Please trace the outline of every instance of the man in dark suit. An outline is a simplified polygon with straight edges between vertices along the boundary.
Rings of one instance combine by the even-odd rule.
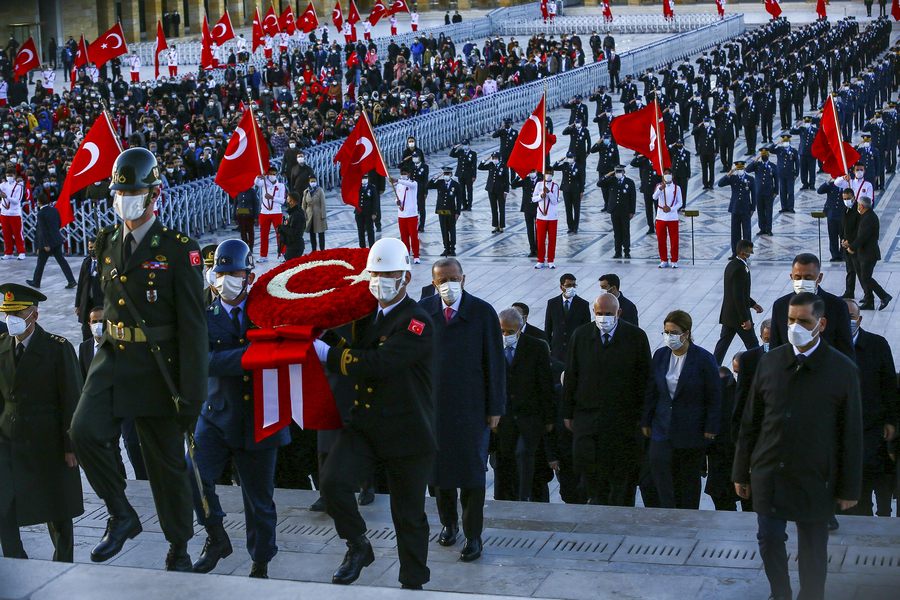
[[[623,165],[617,165],[613,173],[609,173],[597,183],[609,191],[608,200],[608,209],[614,233],[614,253],[613,258],[630,258],[630,221],[636,211],[636,186],[633,180],[625,176],[625,170]]]
[[[840,246],[843,250],[843,257],[846,269],[845,290],[841,297],[853,299],[855,295],[858,267],[856,257],[845,250],[844,243],[850,244],[856,239],[860,217],[852,189],[847,188],[841,191],[842,197],[843,211],[841,219],[840,232],[841,241]]]
[[[771,590],[771,598],[785,600],[793,597],[788,567],[786,525],[788,520],[796,522],[800,561],[800,598],[823,599],[827,568],[828,521],[833,516],[836,502],[843,511],[856,505],[860,494],[862,465],[862,425],[859,376],[852,360],[831,346],[824,338],[827,322],[826,300],[812,293],[801,292],[790,298],[787,317],[790,330],[790,343],[774,348],[761,359],[740,429],[732,474],[736,492],[743,498],[752,498],[757,517],[760,553]]]
[[[498,479],[495,483],[495,499],[533,501],[534,481],[537,451],[546,431],[550,431],[555,420],[556,406],[553,393],[549,348],[547,344],[536,338],[522,334],[524,319],[518,309],[510,307],[498,313],[504,346],[504,355],[506,360],[507,400],[506,412],[497,429],[497,471]],[[496,498],[499,491],[504,492],[505,498]]]
[[[548,300],[545,312],[545,325],[544,330],[548,338],[551,350],[551,355],[555,360],[565,361],[568,354],[568,345],[570,337],[578,327],[591,321],[591,312],[589,303],[577,295],[577,284],[575,276],[570,273],[565,273],[560,278],[560,289],[562,293]]]
[[[723,278],[724,296],[719,319],[721,326],[720,337],[715,347],[714,354],[717,366],[721,364],[735,335],[739,336],[747,349],[752,349],[759,345],[753,326],[750,310],[761,313],[763,309],[750,295],[751,281],[749,262],[753,252],[753,242],[746,240],[742,240],[737,243],[735,257],[731,258],[726,267]]]
[[[620,279],[618,275],[610,273],[599,276],[600,289],[611,294],[617,298],[621,312],[621,320],[639,328],[639,319],[637,307],[634,303],[624,296],[620,289]]]
[[[39,289],[44,268],[49,257],[53,256],[59,265],[67,281],[66,289],[73,289],[78,285],[63,254],[63,239],[59,231],[61,226],[59,212],[51,203],[51,198],[42,191],[39,193],[34,246],[37,250],[37,262],[32,279],[26,281],[27,285]]]
[[[622,320],[618,300],[611,294],[603,293],[593,304],[594,323],[584,324],[574,332],[567,357],[563,393],[563,414],[565,427],[574,433],[573,453],[576,469],[584,473],[590,504],[625,506],[631,496],[628,484],[635,483],[632,474],[641,461],[639,426],[647,382],[650,372],[650,348],[646,334],[640,329]]]
[[[457,495],[462,506],[462,524],[466,541],[459,558],[466,563],[478,559],[482,554],[483,511],[486,483],[485,479],[490,429],[496,429],[506,405],[506,366],[496,312],[488,303],[463,291],[464,275],[461,264],[454,257],[436,261],[432,268],[433,283],[439,294],[420,301],[420,306],[434,323],[436,356],[435,365],[436,415],[438,449],[433,480],[442,530],[438,540],[441,545],[454,546],[458,535]]]
[[[88,241],[88,256],[82,261],[77,282],[75,301],[75,313],[78,320],[82,325],[82,332],[83,340],[88,340],[92,337],[89,321],[89,314],[93,308],[103,304],[103,297],[101,289],[98,265],[93,241]]]
[[[823,300],[825,307],[824,329],[821,333],[822,339],[849,357],[853,359],[853,348],[850,334],[849,315],[846,305],[841,298],[827,292],[820,287],[823,276],[819,259],[816,255],[809,253],[801,253],[794,258],[790,276],[794,291],[777,299],[773,304],[772,313],[771,347],[774,348],[788,343],[788,307],[792,297],[802,292],[814,293]]]
[[[455,176],[460,184],[462,196],[460,200],[463,211],[470,211],[472,207],[473,195],[473,187],[477,174],[476,170],[477,162],[477,155],[475,151],[470,149],[469,140],[465,139],[461,145],[456,145],[450,150],[449,157],[457,159],[457,164],[455,172]],[[505,173],[507,180],[507,187],[509,182],[509,174]],[[424,185],[428,182],[424,182],[419,185]]]
[[[429,528],[425,512],[425,494],[436,448],[432,386],[434,327],[429,317],[406,293],[411,278],[409,253],[405,245],[397,238],[382,238],[374,244],[368,255],[367,269],[374,280],[369,286],[378,301],[378,310],[354,323],[351,340],[318,340],[315,345],[320,359],[324,358],[329,371],[355,382],[355,396],[348,421],[331,449],[322,471],[321,492],[339,535],[348,544],[348,551],[332,582],[348,585],[358,578],[362,569],[374,561],[374,553],[355,496],[361,482],[371,477],[378,462],[383,462],[391,495],[391,512],[396,531],[400,564],[399,579],[404,588],[419,589],[431,578],[427,563]]]
[[[759,330],[759,337],[762,343],[757,347],[739,354],[737,361],[737,386],[735,394],[735,403],[732,422],[732,438],[736,440],[746,401],[749,395],[752,382],[761,357],[770,350],[771,319],[765,319],[761,324]]]
[[[890,346],[884,337],[860,328],[863,318],[855,301],[847,298],[855,355],[855,360],[859,373],[862,408],[863,438],[863,464],[861,493],[858,504],[846,513],[864,516],[872,516],[872,497],[874,492],[876,503],[876,515],[890,517],[892,512],[891,501],[894,487],[893,462],[889,455],[888,445],[895,436],[900,415],[900,399],[898,395],[895,365]]]
[[[521,331],[522,334],[538,339],[547,343],[548,339],[546,334],[543,329],[538,328],[532,324],[528,323],[528,319],[530,312],[530,307],[526,304],[522,302],[514,302],[511,306],[519,311],[523,318],[523,325]]]
[[[846,242],[844,248],[855,258],[861,287],[863,288],[864,296],[859,308],[863,310],[874,310],[874,295],[878,295],[880,302],[878,311],[886,308],[892,299],[891,295],[887,293],[873,277],[873,272],[876,264],[881,258],[879,243],[879,234],[880,224],[878,216],[872,209],[872,199],[866,196],[860,196],[857,200],[857,209],[860,216],[856,236],[853,242]]]

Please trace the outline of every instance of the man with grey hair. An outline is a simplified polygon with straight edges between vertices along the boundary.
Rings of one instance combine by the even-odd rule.
[[[621,312],[617,298],[605,292],[593,304],[594,323],[585,324],[576,329],[570,341],[564,381],[563,402],[564,425],[574,433],[573,451],[575,467],[584,474],[590,504],[625,506],[633,496],[634,480],[629,476],[638,469],[641,461],[639,427],[647,382],[650,372],[650,346],[646,335],[641,329],[619,319]]]
[[[549,347],[546,343],[536,338],[522,334],[524,319],[517,308],[509,307],[499,312],[499,325],[503,340],[507,384],[506,413],[501,419],[497,431],[497,465],[495,483],[495,499],[506,500],[532,501],[536,454],[544,433],[552,430],[556,411],[553,393]]]
[[[879,245],[879,231],[880,227],[879,218],[872,208],[873,202],[871,197],[863,195],[857,199],[857,210],[860,215],[856,238],[851,242],[844,242],[844,246],[848,253],[852,255],[856,262],[858,278],[863,289],[864,296],[859,306],[860,310],[874,310],[874,295],[878,296],[880,300],[879,310],[884,310],[892,299],[891,295],[887,293],[873,277],[874,268],[881,256]]]

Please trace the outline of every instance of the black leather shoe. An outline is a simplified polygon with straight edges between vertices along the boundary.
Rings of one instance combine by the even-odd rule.
[[[250,578],[254,578],[269,579],[267,569],[268,563],[260,563],[253,561],[249,575]]]
[[[880,311],[885,309],[891,301],[893,298],[889,294],[886,298],[882,299],[879,305],[878,310]]]
[[[77,282],[73,281],[71,282],[69,282],[65,287],[65,289],[73,289],[77,287]]]
[[[374,553],[371,544],[364,534],[363,536],[351,541],[347,541],[348,550],[340,567],[333,573],[332,584],[349,585],[358,579],[361,573],[362,569],[368,566],[374,562]]]
[[[828,524],[828,531],[830,532],[835,531],[839,529],[839,524],[835,516],[831,516],[829,521]]]
[[[314,512],[325,512],[326,508],[324,499],[320,496],[309,508],[308,510]]]
[[[40,284],[33,281],[34,280],[29,279],[25,281],[27,285],[33,288],[39,289],[40,288]]]
[[[124,499],[108,503],[110,514],[105,532],[99,543],[94,547],[91,553],[91,561],[96,562],[104,562],[116,556],[121,550],[127,539],[132,539],[142,532],[142,527],[138,516],[128,502]]]
[[[208,573],[212,571],[220,560],[231,555],[233,551],[232,545],[229,538],[221,524],[207,526],[207,530],[208,536],[198,559],[193,566],[193,572],[198,573]]]
[[[467,539],[460,556],[460,560],[464,562],[471,562],[476,560],[481,557],[483,546],[481,538]]]
[[[165,566],[165,571],[192,572],[193,568],[190,557],[187,552],[187,543],[172,543],[166,557]]]
[[[453,546],[456,542],[459,530],[456,524],[449,526],[444,526],[442,529],[438,539],[438,543],[443,546]]]
[[[373,503],[375,499],[374,489],[370,488],[366,488],[358,494],[358,504],[361,506],[365,506]]]
[[[875,307],[874,302],[863,302],[858,305],[859,310],[875,310]]]

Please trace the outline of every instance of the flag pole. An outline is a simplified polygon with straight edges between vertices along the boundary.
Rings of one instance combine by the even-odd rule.
[[[265,176],[266,173],[263,170],[260,148],[258,139],[257,130],[258,126],[255,115],[253,111],[253,106],[254,102],[251,96],[250,98],[248,91],[248,110],[250,111],[253,130],[254,143],[260,172],[260,176]]]
[[[120,141],[119,136],[112,125],[108,111],[105,101],[104,102],[103,115],[111,133],[117,144],[118,149],[120,154],[123,150]]]
[[[844,173],[846,175],[848,174],[848,170],[845,153],[843,146],[843,141],[840,126],[837,115],[836,108],[834,104],[833,95],[829,95],[828,101],[831,102],[831,107],[837,134]]]
[[[546,198],[547,190],[545,171],[546,171],[546,138],[547,134],[546,119],[546,84],[545,82],[542,101],[543,110],[542,119],[542,129],[541,168],[540,176],[541,178],[543,189],[543,199],[545,202],[546,210],[549,211],[549,204]]]
[[[661,179],[664,203],[664,206],[668,206],[666,194],[666,186],[662,171],[664,168],[661,148],[662,140],[659,129],[659,114],[658,89],[654,87],[654,98],[653,102],[655,115],[654,122],[654,130],[656,134],[656,142],[659,164],[658,173]],[[675,198],[673,192],[673,204]]]
[[[373,136],[373,141],[385,172],[385,176],[391,187],[395,195],[395,199],[399,202],[399,195],[396,189],[396,187],[389,174],[388,169],[379,145],[375,136],[374,128],[372,126],[366,111],[362,110],[361,112],[366,123]]]

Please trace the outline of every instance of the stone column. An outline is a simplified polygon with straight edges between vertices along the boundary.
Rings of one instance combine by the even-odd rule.
[[[203,17],[205,13],[205,8],[203,0],[186,0],[187,10],[190,16],[190,26],[188,29],[185,24],[186,16],[183,10],[179,10],[181,17],[181,23],[179,29],[180,35],[199,35],[202,30]]]
[[[95,15],[95,22],[94,27],[96,27],[98,32],[105,31],[115,24],[116,18],[115,4],[114,0],[99,0],[97,4],[97,11]],[[63,12],[63,18],[64,26],[67,30],[71,27],[69,19],[65,11],[71,4],[65,2]],[[75,39],[78,40],[79,34],[74,34]],[[94,34],[90,41],[97,35]]]
[[[141,41],[139,2],[121,2],[121,10],[122,28],[127,42],[130,43]]]
[[[246,25],[248,17],[252,22],[252,15],[245,15],[243,0],[227,0],[228,11],[234,27],[240,27]]]
[[[223,14],[225,12],[226,0],[208,0],[208,15],[210,24],[214,24]]]
[[[144,14],[146,29],[145,36],[147,40],[154,41],[156,38],[157,26],[157,22],[162,22],[162,16],[164,11],[163,0],[144,0]]]
[[[598,6],[599,4],[599,0],[584,0],[584,5],[587,6]]]

